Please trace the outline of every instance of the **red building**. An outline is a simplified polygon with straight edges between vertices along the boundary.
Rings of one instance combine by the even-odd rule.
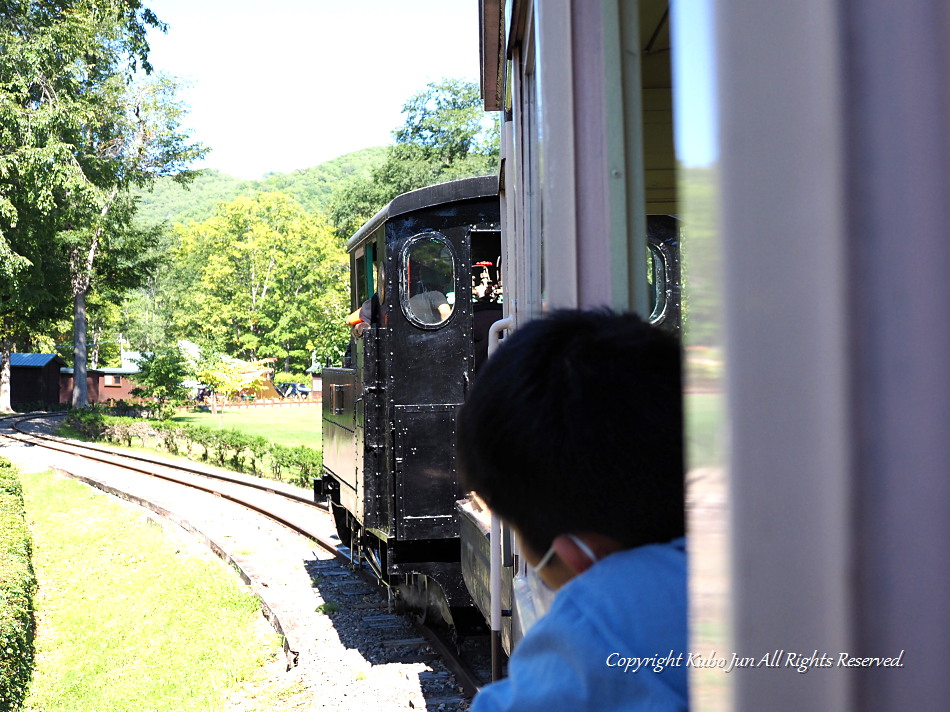
[[[132,389],[135,385],[128,376],[138,372],[138,368],[134,367],[112,368],[105,367],[94,369],[88,369],[87,374],[88,403],[95,403],[121,400],[130,398]],[[59,403],[67,403],[71,401],[74,381],[74,372],[72,368],[62,368],[59,383]]]

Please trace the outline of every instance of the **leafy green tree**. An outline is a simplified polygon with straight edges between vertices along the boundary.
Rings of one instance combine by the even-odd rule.
[[[321,218],[306,214],[293,199],[281,193],[263,193],[252,198],[242,197],[220,206],[217,215],[207,221],[177,228],[180,242],[174,256],[178,295],[174,307],[177,334],[215,349],[252,360],[264,357],[283,359],[285,368],[307,366],[311,344],[321,357],[337,357],[347,338],[345,319],[348,303],[347,261],[341,243]]]
[[[223,396],[225,404],[244,389],[255,390],[263,384],[263,376],[257,374],[265,372],[265,363],[260,361],[249,363],[220,354],[207,360],[198,368],[197,377],[211,392],[211,406],[213,415],[217,414],[218,405],[217,396]],[[223,412],[219,424],[223,426]]]
[[[185,165],[205,152],[200,146],[188,144],[179,124],[185,109],[175,100],[176,84],[167,77],[158,77],[137,84],[109,111],[93,119],[104,134],[83,146],[90,164],[95,166],[105,158],[110,162],[104,181],[89,191],[92,196],[83,212],[76,216],[76,228],[60,233],[67,239],[74,310],[74,380],[73,405],[80,406],[86,403],[85,380],[87,353],[86,339],[87,325],[86,301],[102,264],[106,263],[114,272],[111,284],[133,287],[147,274],[149,266],[147,257],[155,241],[155,232],[136,228],[133,223],[134,207],[133,187],[149,183],[163,175],[174,175],[184,180],[190,177]]]
[[[403,107],[406,122],[392,132],[397,145],[389,147],[386,161],[372,172],[369,178],[358,176],[346,181],[339,186],[330,205],[330,220],[341,236],[348,237],[383,206],[401,193],[453,179],[488,174],[497,170],[499,151],[499,128],[496,119],[485,119],[477,84],[454,79],[443,79],[412,96]]]
[[[153,353],[144,355],[137,361],[140,372],[129,377],[137,384],[131,395],[153,399],[161,407],[170,402],[183,401],[188,397],[188,389],[182,384],[189,376],[189,366],[180,349],[177,345],[161,347]]]
[[[393,135],[398,144],[419,147],[427,159],[440,161],[445,165],[474,156],[481,156],[497,160],[499,145],[498,127],[496,122],[486,125],[486,115],[482,107],[479,87],[473,82],[447,78],[440,81],[428,84],[426,89],[415,94],[404,104],[403,111],[406,117],[404,125],[394,130]]]
[[[149,72],[146,28],[165,28],[139,0],[61,0],[45,3],[12,0],[0,5],[0,252],[8,257],[0,271],[8,294],[18,289],[11,285],[31,262],[18,248],[24,243],[23,226],[44,224],[48,259],[63,259],[68,266],[74,317],[75,406],[86,404],[86,303],[101,263],[115,259],[123,276],[141,274],[142,262],[133,265],[149,234],[131,228],[134,203],[129,191],[162,175],[188,176],[185,166],[203,150],[189,143],[179,128],[183,107],[174,100],[175,82],[164,77],[133,81],[138,66]]]
[[[83,165],[80,144],[101,139],[89,119],[112,105],[121,93],[124,81],[139,65],[148,71],[146,27],[163,27],[156,17],[137,0],[59,0],[47,3],[13,0],[0,4],[0,202],[0,250],[6,258],[0,272],[8,277],[25,267],[28,259],[17,253],[10,243],[9,232],[17,228],[26,213],[50,216],[88,198],[93,181],[109,171],[109,155],[97,165]]]
[[[10,243],[25,260],[24,265],[11,280],[0,277],[0,396],[0,412],[10,412],[10,352],[16,350],[29,350],[37,345],[47,331],[55,328],[61,320],[69,301],[69,275],[65,261],[51,250],[47,242],[44,222],[35,215],[26,214],[19,222],[18,229],[9,234]],[[45,349],[49,349],[49,344],[44,344]]]

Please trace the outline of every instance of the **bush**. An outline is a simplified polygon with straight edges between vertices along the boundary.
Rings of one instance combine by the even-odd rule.
[[[216,430],[193,425],[180,425],[172,421],[155,421],[106,415],[102,408],[73,409],[66,422],[84,438],[131,446],[136,438],[144,445],[151,443],[173,454],[179,454],[206,462],[210,461],[222,467],[229,467],[234,470],[288,482],[309,488],[320,475],[322,464],[321,452],[302,446],[293,448],[269,442],[264,437],[248,435],[236,430]],[[195,452],[195,445],[201,446],[200,454]]]
[[[31,543],[25,522],[21,487],[16,471],[8,460],[0,458],[0,712],[19,710],[27,693],[32,675],[35,651],[34,642],[35,630],[34,601],[37,585],[31,561]]]
[[[72,409],[66,420],[71,427],[83,437],[94,440],[102,438],[103,433],[105,426],[105,415],[103,409],[95,407]]]
[[[295,449],[296,455],[296,464],[299,470],[297,480],[297,484],[306,487],[310,487],[315,480],[320,478],[322,471],[322,454],[312,449],[305,447],[299,447]]]
[[[274,374],[271,381],[275,384],[286,383],[300,383],[308,385],[311,383],[311,376],[308,374],[303,374],[283,372],[279,371]]]

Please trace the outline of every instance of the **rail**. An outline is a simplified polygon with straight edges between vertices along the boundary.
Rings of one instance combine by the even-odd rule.
[[[329,517],[329,506],[315,502],[302,493],[310,491],[277,482],[234,473],[224,473],[207,468],[172,462],[162,458],[135,453],[127,453],[106,447],[24,430],[23,423],[39,418],[48,418],[57,414],[31,413],[0,418],[0,425],[9,425],[15,432],[0,431],[0,436],[146,475],[212,494],[252,510],[311,539],[358,575],[374,583],[380,583],[368,568],[354,562],[349,548],[328,536],[301,516],[293,517],[245,497],[223,490],[220,484],[235,485],[283,498],[297,506],[302,505]],[[441,656],[446,667],[452,671],[465,694],[472,697],[483,683],[481,678],[459,654],[453,643],[444,639],[438,632],[413,619],[415,628]],[[140,505],[168,518],[170,513],[158,504],[87,478],[66,473],[87,483]],[[238,569],[244,579],[247,575],[206,537],[173,517],[178,524],[199,538],[215,552]],[[265,615],[278,632],[282,633],[280,618],[265,606]],[[296,652],[288,650],[288,657],[296,657]],[[205,478],[207,482],[197,481],[196,477]]]

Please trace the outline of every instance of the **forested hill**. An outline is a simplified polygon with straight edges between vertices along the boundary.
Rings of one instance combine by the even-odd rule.
[[[170,223],[205,220],[210,217],[219,203],[230,201],[239,196],[262,192],[281,191],[293,196],[307,212],[325,212],[328,200],[336,184],[343,179],[353,176],[369,177],[372,169],[386,162],[387,151],[386,147],[371,147],[347,154],[313,167],[283,174],[272,173],[259,180],[246,181],[214,170],[205,170],[187,186],[181,186],[168,177],[158,180],[152,190],[140,192],[137,219],[141,225],[152,225],[166,220]]]

